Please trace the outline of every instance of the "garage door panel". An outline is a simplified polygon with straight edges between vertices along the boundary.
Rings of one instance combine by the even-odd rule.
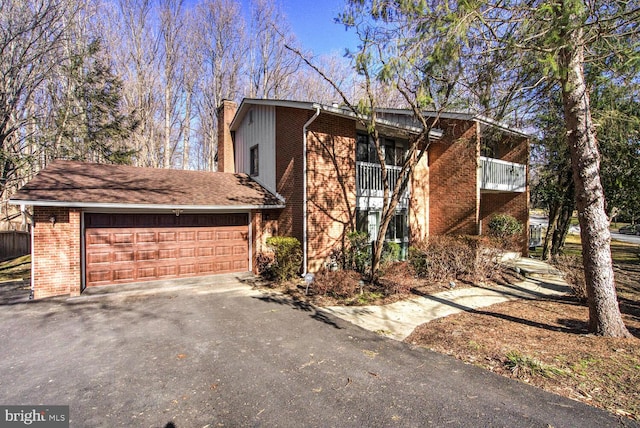
[[[139,243],[155,243],[156,241],[156,235],[154,232],[148,231],[144,231],[146,232],[137,232],[136,235],[136,242]]]
[[[238,260],[234,260],[233,265],[233,269],[236,270],[246,270],[248,269],[247,262],[245,261]]]
[[[97,233],[89,236],[86,242],[87,247],[88,246],[106,246],[110,245],[110,234],[108,233]]]
[[[87,262],[93,265],[108,263],[111,261],[111,252],[99,252],[95,251],[90,253],[87,256]]]
[[[117,251],[113,252],[114,258],[113,262],[131,262],[135,261],[135,251],[132,249],[129,250],[125,251]]]
[[[154,249],[141,249],[136,251],[135,252],[136,256],[135,259],[139,261],[156,260],[157,258],[156,250]]]
[[[106,285],[112,282],[111,270],[104,269],[106,270],[93,270],[87,274],[87,281],[95,285]]]
[[[196,235],[195,231],[183,231],[178,233],[178,241],[183,242],[192,242],[196,240]]]
[[[158,277],[159,276],[157,268],[152,266],[149,266],[145,267],[139,267],[137,270],[137,277],[139,280],[154,279]]]
[[[130,232],[123,232],[119,233],[113,233],[111,237],[110,238],[110,242],[114,244],[133,244],[134,242],[134,233]]]
[[[180,258],[192,258],[196,257],[196,248],[179,248],[178,251],[179,251],[178,256]]]
[[[197,231],[197,240],[200,241],[212,241],[216,239],[216,235],[215,231],[211,230],[205,230],[201,231]]]
[[[132,266],[125,268],[117,268],[113,269],[113,282],[127,282],[135,280],[135,268]]]
[[[158,242],[162,243],[163,242],[176,242],[177,238],[177,233],[173,231],[168,231],[164,232],[159,232],[158,235]]]
[[[201,257],[210,257],[214,255],[215,249],[214,247],[199,247],[198,250],[198,256]]]
[[[159,249],[158,252],[158,257],[157,255],[158,260],[164,260],[177,259],[177,250],[178,249],[174,248],[165,249]]]
[[[178,218],[174,215],[152,214],[147,215],[137,214],[85,214],[86,285],[90,286],[167,278],[183,277],[248,270],[248,227],[246,214],[232,214],[182,215]]]
[[[178,267],[175,265],[158,265],[157,268],[157,277],[160,278],[174,277],[178,276]]]

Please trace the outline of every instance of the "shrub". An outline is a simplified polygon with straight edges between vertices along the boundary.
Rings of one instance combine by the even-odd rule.
[[[506,214],[500,214],[492,217],[488,224],[489,231],[491,235],[498,237],[508,237],[521,234],[523,230],[523,225],[514,217],[510,215]]]
[[[277,237],[269,237],[266,242],[269,247],[274,251],[274,258],[273,263],[267,268],[272,277],[280,281],[285,281],[295,277],[301,269],[302,263],[302,256],[301,245],[297,238],[276,236]]]
[[[492,236],[501,247],[509,249],[514,249],[518,248],[518,241],[520,240],[524,227],[515,217],[507,214],[500,214],[492,217],[488,224],[489,235]]]
[[[384,242],[384,244],[381,259],[382,264],[387,264],[398,261],[400,256],[401,248],[400,244],[393,242]]]
[[[273,272],[271,271],[271,267],[274,262],[274,257],[272,254],[261,252],[256,257],[256,264],[257,272],[262,275],[271,279]]]
[[[344,270],[332,271],[322,270],[316,275],[312,286],[314,291],[319,294],[324,296],[328,295],[340,298],[349,298],[354,296],[359,290],[361,277],[357,272]]]
[[[369,268],[371,261],[371,246],[368,233],[364,232],[353,231],[347,234],[349,245],[346,251],[345,264],[345,268],[354,270],[362,274],[366,273],[367,269]]]
[[[409,250],[409,262],[414,270],[416,276],[435,282],[441,282],[453,279],[462,279],[483,280],[490,277],[497,271],[498,265],[496,254],[486,243],[482,237],[470,237],[432,236],[428,241],[412,246]]]
[[[558,269],[569,286],[573,294],[580,302],[585,303],[587,302],[586,280],[585,279],[584,270],[581,258],[576,256],[557,255],[552,260],[552,264]]]

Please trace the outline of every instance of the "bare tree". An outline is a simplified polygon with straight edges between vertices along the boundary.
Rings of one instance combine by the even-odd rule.
[[[248,92],[250,97],[259,98],[289,98],[294,91],[294,80],[301,67],[301,59],[285,48],[285,44],[291,45],[295,43],[295,39],[291,30],[287,24],[286,18],[273,1],[269,0],[253,0],[251,12],[251,47],[249,55],[249,68],[248,72],[249,86]]]
[[[154,23],[156,18],[151,0],[118,0],[117,8],[111,8],[105,5],[101,12],[108,24],[102,28],[115,68],[123,82],[124,92],[124,107],[127,113],[136,115],[139,125],[131,137],[131,144],[136,153],[134,161],[138,166],[162,166],[161,149],[158,144],[162,126],[156,121],[162,106],[159,95],[162,91],[160,82],[159,33]]]
[[[162,38],[161,49],[162,47],[163,75],[163,113],[164,117],[163,126],[163,167],[168,168],[172,166],[174,154],[178,143],[179,135],[174,135],[175,124],[179,121],[178,116],[179,96],[182,85],[181,55],[184,45],[181,37],[183,18],[183,0],[162,0],[160,7],[160,30]]]
[[[0,62],[0,188],[3,198],[14,189],[23,168],[31,169],[30,163],[33,159],[30,155],[39,150],[33,146],[35,141],[32,137],[33,126],[40,112],[31,106],[37,92],[47,80],[51,71],[63,58],[62,48],[65,36],[65,19],[72,19],[77,10],[77,6],[74,2],[62,0],[0,0],[0,51],[2,60]]]
[[[247,51],[245,33],[245,24],[238,3],[230,0],[207,0],[203,3],[198,5],[194,25],[194,33],[198,47],[198,53],[201,70],[201,89],[197,105],[199,149],[199,166],[204,169],[214,170],[217,150],[217,117],[216,112],[223,99],[237,99],[241,92],[242,73]]]

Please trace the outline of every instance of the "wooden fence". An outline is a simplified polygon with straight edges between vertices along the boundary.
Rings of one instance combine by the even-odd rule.
[[[15,231],[0,231],[0,260],[4,260],[29,254],[31,250],[30,245],[31,241],[29,232]]]

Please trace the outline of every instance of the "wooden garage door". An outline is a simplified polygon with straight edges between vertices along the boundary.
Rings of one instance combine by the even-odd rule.
[[[203,215],[183,214],[179,216],[172,214],[86,214],[85,216],[85,258],[86,286],[92,286],[174,278],[198,276],[221,273],[248,271],[248,214],[211,214]]]

